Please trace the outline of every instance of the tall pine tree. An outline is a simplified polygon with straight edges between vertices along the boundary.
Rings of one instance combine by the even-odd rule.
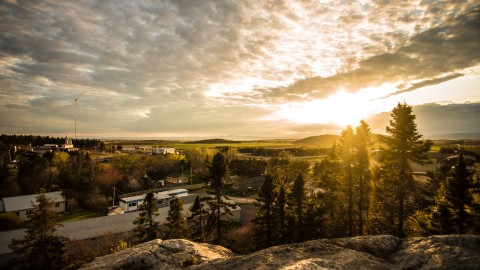
[[[152,192],[148,192],[145,196],[143,203],[139,206],[138,210],[138,216],[133,223],[136,226],[133,230],[136,236],[139,240],[141,242],[152,240],[157,238],[159,231],[159,222],[155,221],[155,220],[158,215],[158,207],[157,202],[155,196]]]
[[[344,178],[346,183],[348,203],[348,214],[347,232],[348,236],[353,236],[353,223],[354,225],[353,217],[354,197],[353,193],[354,177],[353,173],[354,161],[354,154],[355,150],[354,145],[354,132],[351,126],[348,126],[347,129],[342,132],[341,143],[342,162],[344,173]]]
[[[257,203],[256,201],[255,205],[257,209],[257,214],[253,221],[255,225],[255,233],[256,243],[259,248],[263,248],[271,246],[273,241],[274,235],[274,226],[275,224],[273,210],[274,210],[275,194],[274,178],[270,175],[266,174],[264,182],[258,194]]]
[[[26,224],[26,234],[24,238],[19,240],[13,239],[9,246],[17,256],[14,260],[14,267],[17,269],[61,269],[66,266],[66,249],[65,245],[67,238],[54,235],[58,226],[62,226],[56,222],[56,214],[54,206],[54,201],[46,196],[44,190],[41,189],[31,214],[29,215],[30,219]]]
[[[293,218],[294,224],[293,223],[294,229],[294,236],[293,240],[296,242],[300,242],[303,241],[304,233],[304,217],[306,197],[305,190],[305,182],[303,176],[303,174],[299,172],[293,184],[292,191],[290,195],[289,205],[292,209]]]
[[[207,211],[206,210],[204,204],[199,196],[196,196],[193,205],[189,208],[191,215],[186,219],[188,220],[190,239],[199,242],[205,242],[205,227]]]
[[[371,173],[370,170],[370,142],[371,132],[367,123],[362,120],[356,129],[355,140],[355,146],[356,150],[355,159],[356,159],[355,174],[357,180],[358,198],[357,204],[358,210],[358,235],[363,235],[365,232],[365,224],[368,220],[369,208],[370,201],[369,201]]]
[[[381,152],[381,160],[385,169],[389,171],[392,178],[392,186],[394,190],[396,207],[396,214],[397,218],[395,234],[400,237],[405,237],[404,226],[404,222],[410,214],[407,209],[408,202],[416,188],[416,184],[412,174],[411,163],[424,164],[429,161],[427,153],[430,150],[431,142],[421,140],[422,136],[417,130],[417,126],[415,122],[416,116],[413,114],[412,107],[404,103],[399,103],[393,110],[391,116],[392,117],[386,129],[388,136],[382,136],[380,139],[384,146]]]
[[[286,222],[287,218],[287,209],[286,211],[287,203],[287,192],[283,183],[280,186],[277,197],[275,201],[274,208],[274,218],[277,222],[276,231],[277,239],[273,242],[276,244],[282,244],[287,243],[287,226]]]
[[[236,207],[236,203],[230,203],[225,195],[226,190],[231,184],[226,182],[226,178],[228,175],[228,164],[223,154],[217,153],[213,158],[211,165],[209,165],[207,178],[209,186],[205,191],[211,196],[204,199],[207,204],[209,211],[209,216],[207,222],[206,230],[213,244],[219,244],[222,239],[223,230],[225,230],[229,222],[227,215],[231,215],[231,210],[229,209]]]
[[[185,217],[183,213],[183,203],[177,196],[170,201],[170,208],[168,212],[167,221],[165,225],[167,226],[166,237],[167,239],[171,239],[184,238],[187,233],[187,227]]]
[[[450,212],[452,217],[453,225],[456,233],[464,235],[473,224],[473,217],[472,213],[474,212],[473,197],[473,186],[472,173],[468,171],[463,155],[460,153],[457,163],[452,170],[453,170],[452,177],[447,178],[446,187],[446,194],[445,196],[448,203]]]

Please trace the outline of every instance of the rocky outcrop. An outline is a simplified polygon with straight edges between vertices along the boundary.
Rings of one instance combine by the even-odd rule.
[[[202,264],[220,258],[225,259],[234,255],[231,251],[223,247],[201,243],[197,243],[181,239],[176,239],[166,240],[156,239],[121,251],[116,253],[97,258],[93,261],[83,266],[81,269],[127,269],[132,270],[139,269],[181,269],[187,266],[197,264]]]
[[[220,269],[331,269],[480,269],[480,236],[451,235],[447,236],[435,236],[420,238],[413,238],[402,240],[396,237],[387,235],[383,236],[371,236],[311,241],[273,247],[246,255],[235,255],[225,247],[196,243],[181,239],[167,240],[163,241],[159,239],[142,244],[117,253],[101,257],[85,265],[82,269]]]

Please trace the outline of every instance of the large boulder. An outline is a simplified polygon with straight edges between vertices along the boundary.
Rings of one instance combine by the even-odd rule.
[[[301,269],[480,269],[480,236],[465,235],[445,236],[435,236],[420,238],[400,239],[394,236],[382,235],[310,241],[306,242],[272,247],[246,255],[236,256],[230,251],[224,247],[197,243],[182,239],[168,240],[154,240],[117,253],[98,258],[86,265],[81,269],[199,269],[282,269],[286,270]]]
[[[399,248],[392,256],[390,260],[402,269],[480,269],[480,236],[454,235],[443,235],[441,236],[435,236],[405,239]]]
[[[84,265],[81,269],[174,269],[181,269],[189,265],[196,264],[201,264],[215,259],[233,256],[232,252],[224,247],[200,243],[192,242],[188,240],[178,239],[165,240],[157,239],[126,249],[116,253],[97,258],[93,261]]]

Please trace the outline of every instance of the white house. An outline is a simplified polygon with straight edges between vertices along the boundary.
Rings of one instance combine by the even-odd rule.
[[[146,193],[142,194],[120,198],[119,203],[119,207],[110,213],[109,215],[116,214],[122,214],[128,212],[137,211],[139,206],[143,203]],[[188,195],[188,189],[172,189],[174,190],[162,191],[154,193],[155,198],[159,207],[165,207],[169,206],[169,201],[175,197],[183,197]]]
[[[176,148],[170,147],[166,147],[158,148],[160,147],[156,147],[152,149],[152,154],[161,154],[165,155],[170,154],[175,154],[177,153],[175,149]]]
[[[1,199],[0,206],[0,212],[13,213],[20,217],[24,221],[29,219],[29,215],[34,208],[37,203],[36,200],[39,194],[34,194],[30,195],[27,195],[11,197],[6,197]],[[52,199],[54,202],[55,211],[58,213],[62,213],[65,212],[65,208],[66,200],[61,191],[45,193],[45,197]]]

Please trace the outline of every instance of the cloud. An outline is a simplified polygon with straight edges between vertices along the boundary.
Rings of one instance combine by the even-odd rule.
[[[459,72],[464,69],[480,65],[480,54],[477,50],[480,46],[480,9],[476,7],[461,15],[448,19],[445,25],[424,31],[412,37],[408,45],[398,48],[398,50],[373,56],[358,63],[358,68],[327,77],[318,76],[299,80],[289,86],[272,89],[268,91],[260,90],[265,98],[282,98],[289,101],[293,95],[311,98],[323,98],[336,92],[341,88],[354,93],[362,88],[379,86],[386,82],[399,83],[403,85],[412,81],[420,81],[407,88],[400,87],[399,91],[392,95],[414,90],[426,86],[436,84],[462,76]]]
[[[448,3],[425,1],[357,1],[347,4],[328,1],[179,1],[75,1],[71,2],[47,0],[43,1],[3,1],[0,5],[0,29],[7,29],[0,32],[0,114],[9,116],[0,119],[3,132],[12,133],[71,133],[73,118],[73,99],[79,98],[78,128],[85,134],[185,133],[245,133],[271,137],[297,134],[305,128],[299,124],[287,129],[286,123],[274,121],[271,117],[279,106],[288,102],[321,99],[342,88],[349,92],[389,82],[399,85],[398,92],[416,90],[421,87],[453,78],[454,74],[463,74],[463,69],[479,65],[479,4],[472,0]],[[332,126],[311,127],[315,130],[333,130]]]
[[[402,84],[397,87],[400,90],[393,93],[385,96],[381,98],[386,98],[403,93],[409,92],[427,86],[439,84],[465,75],[456,73],[454,74],[453,74],[437,78],[424,80],[417,83],[409,84]]]
[[[468,133],[479,132],[478,122],[480,124],[480,103],[465,103],[463,104],[449,104],[445,105],[433,104],[426,104],[419,106],[415,106],[414,111],[417,115],[417,123],[420,131],[427,135],[430,135],[444,133],[460,133],[458,132]]]
[[[458,103],[444,104],[432,103],[413,106],[413,112],[416,117],[416,121],[419,132],[427,138],[434,135],[450,133],[477,133],[480,131],[478,124],[480,121],[480,102],[473,102],[471,103]],[[372,115],[366,120],[374,132],[385,134],[385,128],[389,123],[391,111],[382,113]]]

